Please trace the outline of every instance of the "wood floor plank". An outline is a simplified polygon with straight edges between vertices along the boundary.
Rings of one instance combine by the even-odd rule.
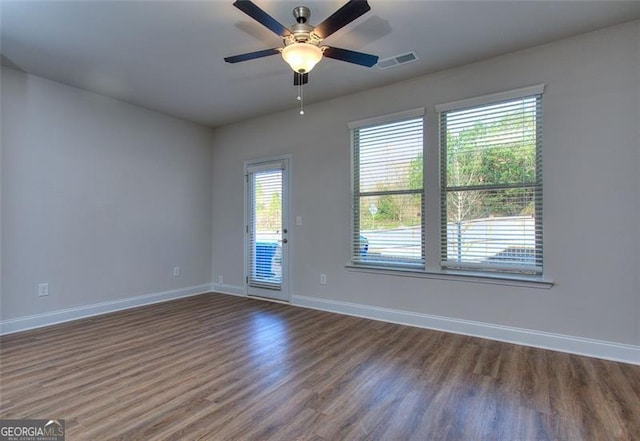
[[[211,294],[133,309],[26,332],[0,337],[0,418],[65,418],[69,440],[270,440],[279,441],[390,440],[452,441],[467,440],[543,441],[640,440],[640,367],[470,337],[373,321],[256,300]]]

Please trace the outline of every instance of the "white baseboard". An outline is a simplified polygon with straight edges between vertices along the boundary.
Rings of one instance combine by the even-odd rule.
[[[243,286],[230,285],[226,284],[218,284],[214,283],[211,287],[212,291],[224,294],[239,296],[246,297],[245,291]]]
[[[131,308],[146,305],[192,296],[209,292],[213,289],[210,283],[201,285],[144,295],[89,305],[55,311],[2,321],[0,321],[0,335],[9,334],[79,319]]]
[[[494,340],[629,363],[640,364],[640,346],[630,345],[519,328],[451,318],[407,311],[311,297],[293,295],[291,305],[395,323],[467,335]],[[245,297],[243,286],[215,284],[204,284],[196,286],[133,297],[118,300],[0,321],[0,335],[9,334],[117,311],[201,294],[213,291],[218,293]]]
[[[634,364],[640,364],[640,346],[636,346],[532,330],[445,317],[413,312],[324,299],[304,296],[293,296],[292,305],[366,318],[471,336],[569,353]]]

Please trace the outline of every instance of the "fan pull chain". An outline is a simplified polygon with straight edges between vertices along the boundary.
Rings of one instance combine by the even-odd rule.
[[[302,75],[300,78],[300,82],[298,86],[299,89],[298,92],[297,100],[300,101],[300,109],[299,113],[300,115],[304,115],[304,103],[303,88]]]

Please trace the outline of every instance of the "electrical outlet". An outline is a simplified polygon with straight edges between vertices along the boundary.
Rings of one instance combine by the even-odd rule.
[[[223,277],[222,275],[218,275],[217,279],[217,283],[220,285],[224,284],[223,283]]]
[[[327,275],[325,274],[321,274],[320,277],[320,284],[325,285],[326,285],[327,281]]]
[[[181,274],[181,270],[179,266],[177,266],[173,268],[173,276],[176,277],[180,276]]]
[[[49,287],[48,283],[39,283],[37,287],[38,291],[38,295],[39,297],[48,296],[49,294]]]

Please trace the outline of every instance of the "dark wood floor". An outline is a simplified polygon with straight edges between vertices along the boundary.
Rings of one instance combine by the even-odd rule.
[[[479,339],[223,295],[206,295],[125,311],[1,338],[0,414],[2,418],[66,418],[68,440],[363,440],[494,440],[523,441],[560,440],[640,440],[640,367]]]

